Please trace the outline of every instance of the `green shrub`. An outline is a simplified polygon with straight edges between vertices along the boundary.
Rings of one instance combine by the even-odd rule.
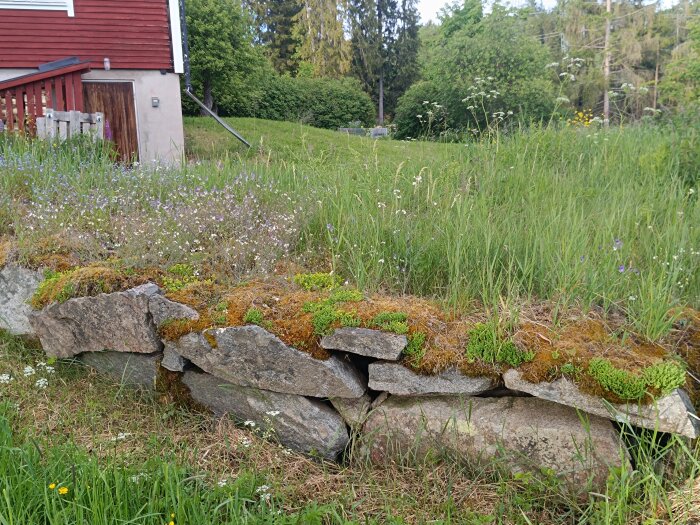
[[[309,291],[330,290],[339,286],[342,282],[341,278],[336,275],[328,273],[314,273],[310,274],[298,274],[293,277],[293,282],[305,290]]]
[[[340,288],[333,291],[327,300],[327,302],[331,303],[346,302],[358,302],[364,300],[364,295],[359,290],[353,289]]]
[[[646,394],[646,381],[641,377],[624,370],[616,368],[609,360],[602,358],[593,358],[589,363],[588,368],[588,372],[605,390],[613,393],[621,399],[628,401],[632,401],[641,400]]]
[[[267,119],[299,122],[321,128],[334,129],[345,125],[354,120],[368,126],[374,122],[375,111],[370,97],[362,91],[357,82],[350,79],[296,78],[285,76],[271,76],[263,87],[260,99],[251,110],[251,115],[241,115]]]
[[[343,327],[357,327],[361,325],[361,320],[356,314],[338,310],[335,305],[342,302],[357,302],[363,299],[362,293],[357,290],[351,289],[337,289],[332,292],[329,297],[323,300],[304,304],[303,311],[308,313],[312,313],[312,323],[315,335],[322,336],[330,334],[334,324],[338,324]],[[328,276],[330,274],[313,274],[316,275]]]
[[[408,334],[407,314],[402,312],[380,312],[369,322],[369,326],[378,328],[382,330],[399,334]]]
[[[489,363],[503,363],[513,367],[517,367],[524,362],[531,361],[534,359],[534,352],[520,350],[512,341],[502,337],[493,323],[479,323],[469,333],[469,339],[466,351],[468,359],[473,360],[479,359]]]
[[[412,366],[417,366],[425,354],[426,350],[425,346],[426,334],[422,332],[416,332],[408,336],[408,343],[403,353],[409,360]]]
[[[162,280],[163,288],[168,292],[176,292],[184,289],[187,285],[200,282],[196,275],[194,267],[188,264],[176,264],[169,267],[168,270],[169,275],[164,276]]]
[[[463,128],[468,119],[468,113],[460,98],[451,85],[441,85],[428,81],[419,81],[410,87],[399,100],[395,114],[394,123],[396,127],[395,137],[400,139],[415,138],[422,138],[435,139],[449,130],[453,131]],[[442,108],[436,108],[433,104],[438,104]],[[432,116],[428,116],[428,111],[433,112]]]
[[[642,377],[648,387],[655,389],[662,396],[667,395],[677,388],[681,387],[685,382],[686,371],[682,365],[676,362],[670,361],[665,361],[645,368],[642,372]]]
[[[582,369],[572,363],[566,363],[560,367],[560,371],[562,375],[568,376],[574,378],[578,377],[582,371]]]
[[[257,308],[252,307],[247,310],[243,318],[243,322],[246,324],[262,325],[264,321],[264,316],[261,310]]]

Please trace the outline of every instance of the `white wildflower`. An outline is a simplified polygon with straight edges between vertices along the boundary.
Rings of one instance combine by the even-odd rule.
[[[45,378],[41,378],[36,381],[35,386],[36,388],[43,389],[47,388],[48,384],[48,380]]]
[[[0,374],[0,384],[5,384],[9,383],[12,379],[12,377],[8,374],[4,373],[6,374]]]

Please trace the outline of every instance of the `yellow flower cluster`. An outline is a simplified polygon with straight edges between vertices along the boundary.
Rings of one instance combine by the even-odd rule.
[[[581,126],[586,127],[590,126],[594,119],[592,110],[588,109],[576,112],[573,118],[567,120],[567,125],[574,126]]]
[[[57,491],[59,495],[64,495],[68,494],[69,490],[68,487],[58,487]],[[55,490],[57,487],[57,483],[52,483],[47,486],[51,490]]]

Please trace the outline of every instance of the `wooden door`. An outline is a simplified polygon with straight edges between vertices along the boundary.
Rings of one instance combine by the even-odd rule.
[[[129,82],[91,82],[83,81],[84,111],[88,113],[100,112],[104,114],[104,128],[105,140],[110,140],[115,144],[119,162],[130,163],[138,160],[138,140],[133,85]]]

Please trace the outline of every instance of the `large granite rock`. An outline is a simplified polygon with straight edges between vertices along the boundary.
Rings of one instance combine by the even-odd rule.
[[[680,434],[694,439],[700,435],[700,426],[691,403],[684,391],[678,390],[652,404],[645,405],[635,404],[612,404],[599,398],[583,393],[569,378],[560,378],[553,382],[532,383],[524,380],[518,370],[510,369],[503,376],[506,387],[528,393],[543,399],[572,407],[588,413],[641,427],[655,429],[659,431]]]
[[[485,377],[469,377],[452,368],[434,376],[417,374],[399,363],[383,362],[377,362],[369,364],[369,388],[379,391],[385,391],[395,395],[409,396],[414,395],[429,395],[452,394],[475,395],[486,391],[496,386],[493,379]]]
[[[321,338],[320,345],[323,349],[336,350],[391,361],[397,361],[407,344],[407,336],[363,328],[338,328],[330,335]]]
[[[15,266],[7,266],[0,270],[0,329],[5,330],[14,335],[35,335],[29,321],[29,316],[32,310],[28,302],[37,290],[39,284],[43,279],[42,275],[38,272]]]
[[[142,354],[107,351],[100,352],[86,352],[80,355],[79,359],[87,365],[111,377],[121,383],[133,386],[138,386],[148,389],[154,389],[155,385],[160,353]]]
[[[178,353],[206,372],[235,384],[277,392],[324,398],[328,397],[359,398],[366,391],[366,380],[352,364],[338,356],[332,356],[326,360],[315,359],[309,354],[289,347],[276,337],[260,327],[252,325],[208,330],[204,332],[215,338],[216,344],[213,348],[202,334],[194,333],[183,336],[172,348]]]
[[[157,327],[168,321],[180,319],[198,320],[199,316],[198,312],[192,308],[188,306],[168,299],[159,293],[150,296],[149,303],[149,310],[153,318],[153,322]]]
[[[335,459],[348,443],[349,437],[345,423],[339,414],[319,400],[312,400],[302,396],[272,392],[253,388],[244,387],[225,382],[210,375],[192,371],[185,371],[182,381],[187,385],[194,400],[220,415],[226,413],[241,421],[252,421],[264,434],[271,428],[274,432],[273,436],[283,445],[297,451],[330,459]]]
[[[182,357],[177,351],[172,343],[166,341],[163,352],[163,358],[161,362],[162,367],[168,370],[176,372],[182,372],[187,364],[187,360]]]
[[[567,481],[575,491],[586,489],[590,481],[590,488],[603,490],[610,466],[628,466],[627,456],[616,431],[608,420],[592,415],[585,426],[574,409],[535,398],[468,398],[460,396],[448,396],[421,398],[392,396],[372,411],[364,427],[364,448],[374,462],[380,463],[399,458],[412,458],[418,461],[441,453],[470,462],[485,462],[500,458],[504,466],[514,472],[548,470]]]
[[[361,397],[356,399],[338,398],[330,398],[329,400],[334,407],[349,426],[354,430],[360,428],[365,421],[372,404],[372,400],[368,394],[365,394]]]
[[[63,303],[53,303],[40,311],[32,312],[29,319],[32,327],[39,338],[47,355],[62,358],[71,357],[80,353],[110,350],[122,352],[151,353],[161,350],[162,344],[158,337],[148,306],[150,296],[159,293],[158,286],[149,283],[123,292],[71,299]]]

